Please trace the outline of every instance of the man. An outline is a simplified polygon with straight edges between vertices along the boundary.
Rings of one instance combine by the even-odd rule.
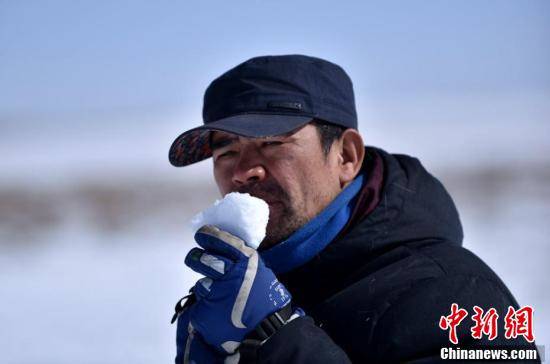
[[[206,276],[193,287],[189,299],[180,301],[176,307],[178,322],[176,363],[254,362],[261,363],[327,363],[430,362],[439,360],[441,348],[450,346],[450,333],[456,329],[456,338],[462,348],[478,345],[531,345],[523,338],[505,339],[502,320],[498,321],[499,336],[491,341],[486,334],[475,340],[467,323],[444,329],[453,303],[469,310],[474,306],[504,314],[509,306],[518,309],[515,299],[494,272],[472,253],[461,247],[463,235],[459,217],[453,202],[441,183],[427,172],[417,159],[403,155],[393,155],[375,147],[365,147],[358,131],[352,82],[342,68],[325,60],[299,55],[254,57],[212,81],[205,93],[203,115],[205,125],[183,133],[173,143],[169,156],[172,165],[184,166],[212,156],[216,182],[222,195],[232,192],[247,192],[268,202],[270,211],[266,237],[256,252],[240,239],[212,226],[206,226],[198,231],[195,238],[200,246],[188,254],[185,264]]]

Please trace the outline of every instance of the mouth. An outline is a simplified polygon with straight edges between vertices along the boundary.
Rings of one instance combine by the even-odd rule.
[[[272,216],[275,210],[278,210],[282,208],[284,206],[283,205],[282,201],[273,199],[265,198],[262,197],[257,195],[253,195],[253,196],[261,199],[268,204],[268,205],[270,212],[270,216]]]
[[[268,202],[269,212],[270,212],[269,217],[270,221],[274,219],[277,220],[283,212],[284,206],[282,202],[278,201],[271,201],[273,202]]]
[[[263,191],[256,191],[252,192],[250,191],[246,191],[252,196],[261,199],[267,203],[270,211],[270,216],[274,217],[273,216],[276,210],[278,215],[279,210],[285,209],[284,208],[285,204],[284,204],[282,199],[278,198],[274,198],[273,194],[271,193],[272,194],[263,193]]]
[[[255,194],[251,194],[251,196],[261,199],[269,205],[270,207],[277,204],[281,204],[282,202],[279,200],[272,199],[264,197],[260,195]]]
[[[268,205],[271,211],[272,210],[277,209],[281,209],[283,206],[282,202],[278,201],[273,202],[269,203],[268,204]]]

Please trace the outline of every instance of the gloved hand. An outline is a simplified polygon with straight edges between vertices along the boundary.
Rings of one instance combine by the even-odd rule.
[[[189,307],[188,312],[191,324],[205,342],[219,350],[223,354],[233,354],[247,334],[256,328],[260,322],[270,315],[280,310],[291,302],[291,295],[277,279],[271,269],[267,268],[255,250],[245,245],[244,241],[212,225],[205,225],[195,233],[195,240],[204,249],[194,248],[188,254],[184,263],[195,271],[207,276],[199,280],[193,288],[197,301]]]
[[[206,344],[201,336],[192,326],[189,319],[189,307],[186,307],[182,313],[178,316],[176,340],[177,346],[177,355],[175,361],[176,364],[184,364],[195,363],[199,364],[203,363],[214,364],[223,364],[226,356],[219,353],[219,352]],[[184,300],[182,299],[178,304]]]

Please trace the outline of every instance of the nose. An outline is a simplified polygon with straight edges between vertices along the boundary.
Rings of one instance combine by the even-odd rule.
[[[261,182],[266,179],[266,171],[263,165],[259,163],[248,163],[242,159],[235,168],[233,174],[232,180],[235,185],[240,187],[244,185],[249,184]]]

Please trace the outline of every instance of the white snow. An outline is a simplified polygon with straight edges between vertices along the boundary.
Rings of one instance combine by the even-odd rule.
[[[233,192],[228,194],[222,199],[217,201],[210,207],[194,216],[191,221],[191,226],[194,234],[199,228],[205,225],[213,225],[238,237],[245,241],[247,245],[255,249],[260,245],[261,241],[265,238],[267,225],[269,217],[269,206],[264,200],[254,197],[247,193],[241,193]]]

